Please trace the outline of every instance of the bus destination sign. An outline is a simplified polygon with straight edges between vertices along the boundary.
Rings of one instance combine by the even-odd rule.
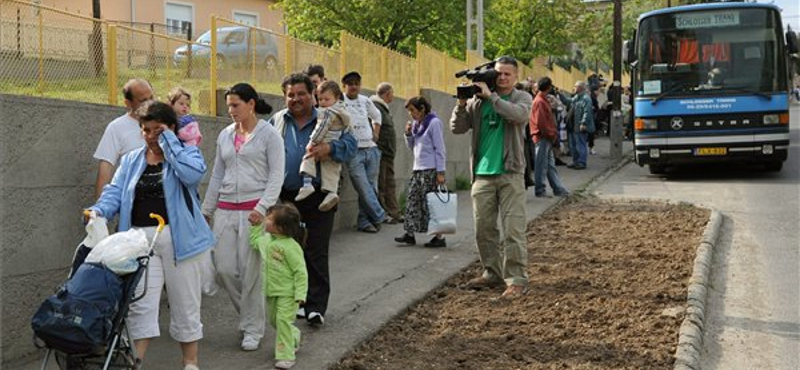
[[[720,27],[738,25],[739,23],[739,12],[735,11],[724,11],[726,12],[704,13],[681,13],[675,14],[675,25],[677,29],[691,29],[711,27]]]

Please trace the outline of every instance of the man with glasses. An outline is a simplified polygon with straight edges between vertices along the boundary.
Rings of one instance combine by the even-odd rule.
[[[477,244],[484,274],[469,281],[468,286],[477,289],[486,287],[505,286],[502,297],[510,299],[523,295],[528,288],[525,201],[524,173],[526,164],[524,156],[525,129],[532,106],[532,95],[514,88],[518,78],[518,62],[513,58],[505,56],[497,59],[494,67],[498,74],[495,91],[491,91],[485,82],[474,82],[481,91],[469,99],[459,99],[450,121],[453,134],[462,134],[472,130],[471,149],[472,187],[471,191]],[[498,216],[503,229],[502,236],[498,226]]]

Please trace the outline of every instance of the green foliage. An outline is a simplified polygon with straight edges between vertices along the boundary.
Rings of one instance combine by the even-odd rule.
[[[415,54],[417,40],[455,56],[464,57],[466,21],[466,1],[394,0],[389,1],[367,0],[278,0],[276,6],[283,9],[290,36],[330,46],[338,43],[340,31],[344,30],[352,34],[386,47],[409,54]]]
[[[613,4],[608,6],[598,7],[592,11],[586,12],[581,18],[578,28],[576,42],[582,51],[584,60],[590,61],[597,60],[612,65],[613,61]],[[621,3],[623,8],[622,21],[622,40],[627,40],[632,38],[636,27],[638,18],[642,13],[662,7],[661,1],[643,0],[628,0]]]
[[[541,56],[560,56],[569,54],[568,44],[574,39],[574,29],[580,24],[581,16],[576,16],[584,13],[586,6],[581,0],[492,0],[487,7],[485,23],[486,35],[485,47],[487,57],[495,57],[501,55],[512,55],[528,64],[533,58]]]

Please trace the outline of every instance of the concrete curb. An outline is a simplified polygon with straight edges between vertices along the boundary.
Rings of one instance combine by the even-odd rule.
[[[705,307],[714,249],[718,240],[723,221],[723,215],[718,211],[712,209],[709,221],[704,232],[694,260],[693,271],[689,281],[686,314],[679,331],[679,340],[675,354],[674,370],[700,370],[701,354],[702,349],[706,307]]]

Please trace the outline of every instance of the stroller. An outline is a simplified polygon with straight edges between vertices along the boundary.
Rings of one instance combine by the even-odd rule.
[[[45,370],[52,354],[60,370],[130,369],[135,370],[141,368],[141,359],[137,356],[134,344],[126,325],[126,320],[130,305],[144,297],[147,287],[147,269],[154,244],[165,224],[161,216],[154,214],[149,215],[157,220],[159,226],[150,244],[148,254],[137,258],[134,272],[119,276],[101,264],[84,262],[90,249],[81,244],[76,251],[69,279],[62,285],[57,293],[46,300],[34,316],[32,323],[34,327],[34,343],[37,347],[48,349],[40,369]],[[71,289],[77,291],[81,289],[81,278],[96,279],[108,279],[112,285],[121,287],[121,294],[117,297],[109,297],[109,301],[118,301],[116,314],[112,316],[108,330],[102,332],[102,338],[94,342],[102,344],[87,348],[81,343],[70,343],[68,335],[47,336],[43,331],[36,333],[37,317],[40,323],[45,319],[50,326],[59,325],[58,320],[65,321],[59,314],[47,309],[48,304],[59,299]],[[145,288],[140,295],[136,296],[136,288],[144,276]],[[96,289],[98,294],[114,295],[115,288],[105,292]]]

